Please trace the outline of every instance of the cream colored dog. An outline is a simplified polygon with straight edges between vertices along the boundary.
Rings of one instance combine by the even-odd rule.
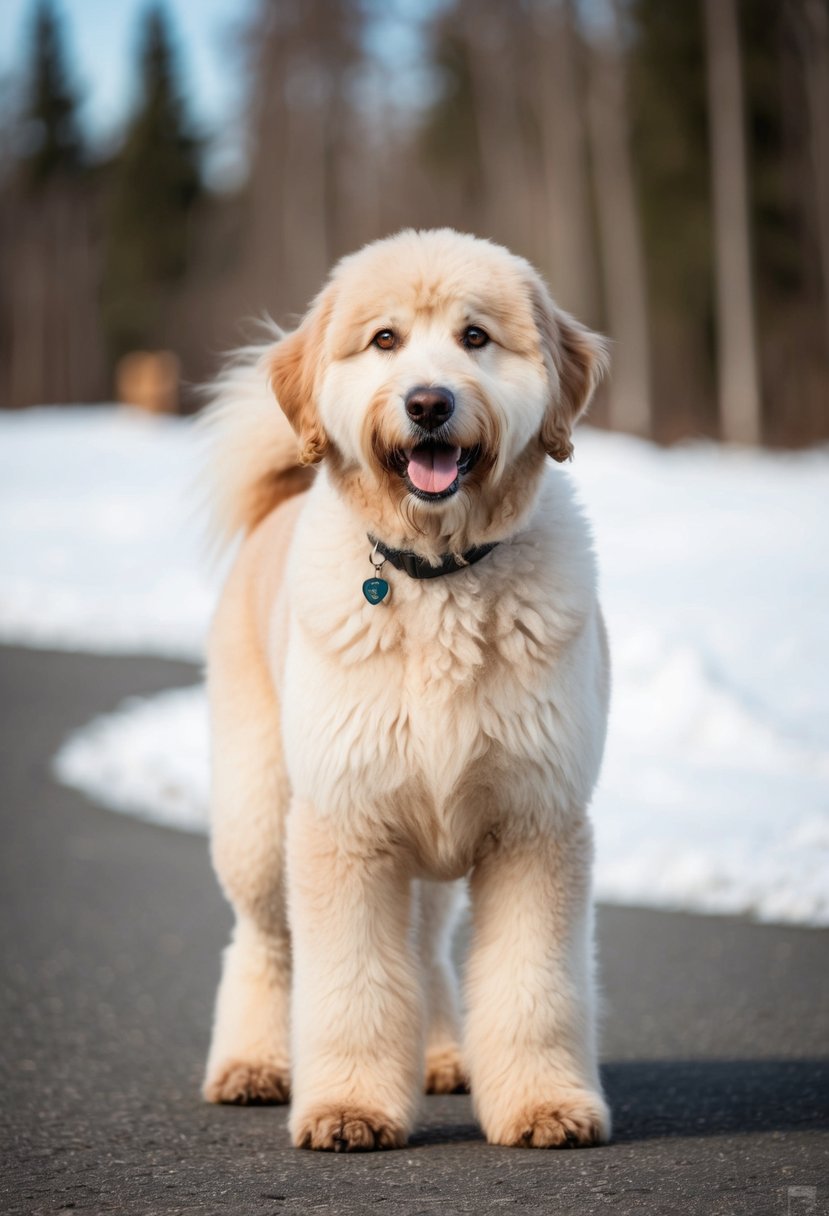
[[[405,1143],[423,1084],[444,1093],[468,1083],[489,1142],[542,1147],[605,1141],[611,1124],[598,1077],[592,969],[591,830],[586,814],[603,751],[608,697],[608,661],[589,534],[566,477],[551,463],[571,456],[571,431],[606,366],[604,342],[557,308],[530,264],[485,241],[443,230],[400,233],[341,261],[297,330],[243,356],[218,382],[214,410],[218,510],[225,535],[246,534],[216,614],[208,653],[213,747],[213,859],[237,922],[225,960],[203,1093],[217,1102],[292,1101],[290,1128],[295,1145],[323,1149],[381,1149]],[[449,950],[459,878],[469,878],[473,919],[462,1038]]]

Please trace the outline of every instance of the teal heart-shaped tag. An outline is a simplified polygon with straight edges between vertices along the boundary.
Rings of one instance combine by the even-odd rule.
[[[381,603],[385,598],[389,591],[389,585],[387,581],[378,577],[374,577],[366,580],[362,586],[363,593],[366,599],[370,604],[375,605]]]

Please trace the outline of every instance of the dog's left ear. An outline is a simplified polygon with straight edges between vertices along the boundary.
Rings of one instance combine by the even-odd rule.
[[[560,463],[572,457],[572,432],[577,420],[586,409],[597,387],[609,368],[609,346],[607,340],[584,326],[554,304],[544,284],[540,282],[533,285],[533,308],[551,388],[551,396],[541,429],[541,441],[547,453]]]
[[[281,339],[274,347],[269,358],[270,383],[278,403],[297,435],[299,442],[299,464],[304,465],[315,464],[322,459],[328,449],[328,440],[319,415],[318,398],[320,378],[326,362],[325,339],[334,301],[334,288],[330,283],[314,301],[298,328]]]

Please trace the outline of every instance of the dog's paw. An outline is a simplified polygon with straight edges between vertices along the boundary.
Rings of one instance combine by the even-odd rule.
[[[463,1093],[469,1091],[468,1077],[463,1067],[459,1050],[455,1045],[432,1049],[426,1051],[425,1092],[432,1094]]]
[[[359,1105],[333,1104],[311,1109],[292,1120],[292,1136],[295,1147],[336,1152],[349,1152],[399,1148],[405,1144],[407,1137],[405,1129],[394,1121],[377,1111]]]
[[[601,1096],[586,1091],[563,1093],[553,1100],[529,1104],[521,1111],[501,1122],[496,1130],[487,1134],[489,1142],[513,1147],[558,1148],[584,1147],[605,1143],[610,1137],[610,1118],[608,1109]]]
[[[270,1064],[230,1061],[210,1072],[203,1086],[203,1096],[208,1102],[240,1105],[255,1104],[286,1104],[290,1098],[290,1082],[287,1069]]]

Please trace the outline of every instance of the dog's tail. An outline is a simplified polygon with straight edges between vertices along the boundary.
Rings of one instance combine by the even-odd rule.
[[[209,495],[214,543],[223,550],[238,534],[247,534],[281,502],[309,488],[314,474],[312,469],[300,466],[298,440],[277,402],[269,385],[266,361],[272,342],[244,347],[238,351],[206,392],[208,403],[199,420],[206,442],[204,481]],[[269,331],[274,340],[281,335],[274,325]]]

